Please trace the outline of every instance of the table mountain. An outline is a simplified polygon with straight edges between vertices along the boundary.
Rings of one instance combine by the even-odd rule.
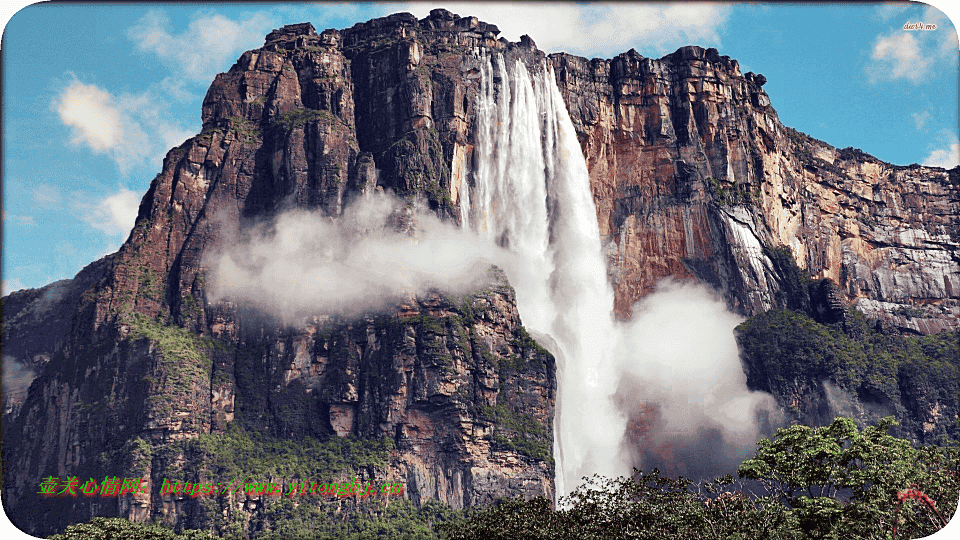
[[[119,251],[93,263],[71,279],[4,297],[3,362],[36,377],[30,386],[4,392],[4,506],[15,524],[33,534],[47,534],[94,515],[116,515],[189,527],[252,528],[265,510],[261,498],[241,494],[207,499],[159,493],[163,478],[220,483],[228,471],[259,481],[289,481],[291,473],[402,482],[414,503],[435,498],[457,508],[490,503],[500,496],[554,496],[552,451],[556,369],[554,358],[526,332],[518,315],[514,291],[495,267],[486,285],[465,295],[421,291],[384,310],[347,317],[317,315],[296,326],[238,303],[211,301],[204,252],[289,208],[319,211],[336,220],[355,198],[387,191],[452,223],[459,223],[463,188],[471,182],[481,50],[495,51],[536,71],[552,67],[584,151],[620,318],[630,318],[632,304],[666,276],[706,282],[721,292],[730,308],[748,317],[797,302],[781,245],[811,277],[828,279],[819,293],[803,293],[807,308],[828,323],[843,319],[848,304],[889,326],[920,334],[956,327],[960,306],[960,169],[889,165],[858,150],[834,148],[780,124],[759,74],[741,73],[737,61],[693,45],[656,60],[631,51],[608,60],[542,53],[528,36],[512,44],[491,24],[436,9],[424,20],[404,13],[318,34],[309,22],[272,31],[261,48],[244,53],[228,71],[217,76],[202,102],[203,131],[169,152],[141,202],[135,228]],[[250,434],[270,438],[261,444],[323,445],[346,437],[370,448],[328,469],[273,464],[268,469],[233,471],[217,452],[237,453]],[[104,475],[151,478],[151,491],[111,498],[42,498],[37,489],[43,477],[103,479]],[[390,226],[415,235],[417,227],[402,204]]]

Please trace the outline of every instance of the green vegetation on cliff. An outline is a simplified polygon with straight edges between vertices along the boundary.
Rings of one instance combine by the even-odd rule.
[[[746,321],[736,328],[736,335],[747,374],[749,388],[769,392],[778,397],[792,396],[800,392],[809,395],[809,388],[819,389],[825,381],[855,396],[862,406],[882,409],[897,416],[904,426],[899,432],[931,443],[944,435],[952,439],[960,438],[960,425],[947,421],[934,426],[928,422],[958,409],[960,400],[960,332],[946,332],[925,336],[911,336],[877,330],[858,312],[850,310],[843,324],[823,325],[800,312],[774,309]],[[794,406],[792,412],[801,419],[801,411]]]
[[[906,334],[868,319],[860,312],[846,305],[831,280],[815,280],[797,266],[789,247],[781,247],[763,250],[772,262],[780,283],[780,290],[776,303],[781,306],[753,317],[739,325],[735,332],[749,388],[771,393],[794,421],[810,424],[828,423],[834,415],[851,415],[861,423],[893,414],[901,425],[894,433],[925,443],[937,443],[945,439],[960,440],[960,425],[953,421],[960,410],[960,331],[948,331],[922,336]]]
[[[287,482],[298,479],[311,480],[332,480],[344,474],[353,474],[360,469],[383,469],[386,465],[389,451],[393,448],[393,442],[386,438],[377,440],[361,440],[350,437],[332,437],[325,442],[308,436],[298,440],[276,438],[269,435],[248,431],[232,423],[225,432],[202,434],[195,439],[183,441],[173,452],[183,452],[188,459],[184,472],[198,474],[208,480],[215,479],[227,481],[239,478],[241,482],[248,478],[267,481],[273,480]]]
[[[492,443],[495,448],[511,450],[538,460],[544,461],[552,468],[554,463],[552,452],[553,434],[534,416],[517,410],[513,407],[499,402],[496,406],[486,406],[481,408],[481,415],[494,423],[494,432],[492,436]]]

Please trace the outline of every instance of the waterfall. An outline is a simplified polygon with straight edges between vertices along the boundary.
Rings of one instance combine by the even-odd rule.
[[[615,409],[612,399],[618,379],[614,356],[613,290],[609,285],[587,168],[571,122],[549,66],[532,75],[518,59],[509,65],[500,54],[481,57],[481,86],[476,106],[476,135],[472,187],[464,179],[460,207],[464,225],[513,253],[517,260],[513,267],[504,269],[516,291],[519,312],[524,325],[556,356],[558,388],[555,423],[556,490],[559,497],[576,487],[583,476],[596,473],[613,476],[629,472],[629,465],[620,448],[627,420]]]

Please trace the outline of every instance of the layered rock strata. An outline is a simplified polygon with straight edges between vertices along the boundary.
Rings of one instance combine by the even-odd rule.
[[[723,292],[730,306],[744,315],[754,315],[779,304],[776,291],[782,286],[775,266],[762,248],[789,247],[798,262],[812,277],[831,279],[855,307],[871,317],[908,331],[925,334],[956,327],[960,308],[960,167],[948,171],[933,167],[891,165],[855,149],[838,149],[782,125],[763,87],[765,76],[741,72],[738,62],[713,50],[690,45],[660,59],[646,58],[632,50],[610,60],[586,59],[565,54],[550,55],[589,167],[601,231],[606,241],[619,314],[629,318],[632,304],[666,276],[707,282]]]
[[[26,531],[44,534],[93,515],[121,515],[139,520],[160,517],[176,525],[206,523],[202,505],[173,505],[156,490],[186,460],[167,455],[182,442],[225,431],[233,422],[278,438],[389,438],[393,446],[385,469],[377,473],[405,483],[405,496],[416,502],[435,498],[457,509],[516,495],[553,497],[552,426],[555,383],[553,358],[523,331],[509,284],[497,283],[459,302],[440,296],[414,299],[394,313],[332,326],[310,323],[298,330],[227,303],[209,303],[203,253],[290,208],[310,209],[337,218],[352,198],[379,189],[410,200],[422,199],[441,216],[451,217],[456,208],[450,190],[454,156],[467,157],[476,80],[474,46],[533,55],[535,48],[496,40],[496,27],[439,11],[422,22],[403,14],[320,35],[307,23],[272,31],[262,48],[244,53],[229,71],[216,77],[202,104],[203,131],[170,151],[141,203],[135,228],[122,248],[70,282],[15,294],[6,300],[17,316],[3,330],[18,358],[39,372],[22,405],[11,404],[5,424],[5,475],[4,504],[15,523]],[[153,492],[106,502],[82,498],[40,500],[37,486],[44,477],[129,475],[138,472],[152,478]],[[148,446],[118,470],[101,470],[131,444]],[[45,321],[60,338],[50,342],[38,337],[34,321]],[[61,289],[69,291],[53,313],[46,299]],[[398,214],[397,229],[412,226]],[[249,506],[234,500],[233,513]]]

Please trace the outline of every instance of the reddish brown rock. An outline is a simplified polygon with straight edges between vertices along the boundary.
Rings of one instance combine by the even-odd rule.
[[[786,245],[812,277],[832,279],[860,311],[905,329],[925,333],[956,326],[960,309],[960,260],[956,255],[960,238],[960,168],[949,171],[931,167],[890,165],[854,149],[839,150],[782,125],[762,87],[766,79],[761,75],[741,74],[738,63],[712,49],[689,46],[657,60],[643,57],[632,50],[611,60],[588,60],[563,53],[550,56],[588,163],[601,232],[606,244],[616,292],[616,308],[621,317],[629,317],[632,304],[664,277],[705,281],[723,292],[730,306],[748,316],[775,306],[779,280],[760,248]]]

